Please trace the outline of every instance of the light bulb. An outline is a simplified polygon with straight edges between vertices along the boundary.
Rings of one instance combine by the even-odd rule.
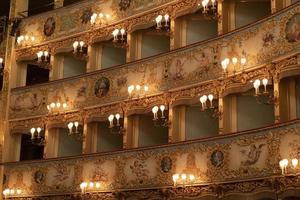
[[[136,85],[136,89],[138,92],[141,88],[141,86],[140,85]]]
[[[60,102],[57,102],[56,105],[57,108],[60,108],[61,105]]]
[[[144,86],[144,91],[147,92],[149,91],[149,87],[148,86]]]
[[[118,121],[120,118],[120,114],[116,114],[115,116]]]
[[[260,80],[258,79],[256,79],[253,84],[254,88],[257,89],[260,85]]]
[[[208,97],[206,96],[208,95],[204,95],[203,98],[204,102],[206,102]]]
[[[103,13],[99,13],[99,17],[102,18],[103,18],[104,14],[103,16]]]
[[[22,190],[21,189],[17,189],[17,193],[19,196],[22,192]]]
[[[67,104],[65,103],[63,103],[63,107],[64,109],[67,108]]]
[[[292,158],[292,164],[293,168],[296,168],[298,164],[298,159],[294,158],[293,160]]]
[[[82,41],[79,43],[81,48],[84,46],[84,42]]]
[[[14,195],[15,194],[15,190],[13,189],[10,190],[10,195]]]
[[[0,58],[0,64],[4,63],[3,62],[3,58]]]
[[[86,182],[82,182],[80,185],[80,187],[82,190],[86,188],[87,187],[87,183]]]
[[[152,109],[152,111],[155,115],[157,113],[159,108],[157,107],[159,106],[154,106]]]
[[[40,133],[42,129],[39,127],[37,129],[38,134],[39,133]]]
[[[166,106],[162,105],[161,104],[160,109],[163,113],[165,109],[165,107]]]
[[[283,163],[285,168],[287,167],[289,162],[288,161],[287,159],[283,159]]]
[[[177,182],[177,181],[179,178],[179,174],[175,174],[171,177],[173,178],[173,182]]]
[[[168,22],[169,20],[169,16],[170,15],[166,14],[164,16],[165,21]]]
[[[44,51],[44,56],[47,57],[48,57],[49,53],[50,52]]]
[[[160,16],[157,16],[155,20],[157,21],[155,22],[159,24],[162,20],[162,15],[158,15]]]
[[[92,182],[89,183],[89,188],[93,188],[94,187],[94,183]]]
[[[244,65],[245,65],[247,61],[246,58],[241,58],[241,64]]]
[[[29,36],[26,35],[25,38],[26,41],[29,40]]]
[[[110,15],[108,14],[106,14],[106,18],[107,20],[110,19]]]
[[[194,181],[195,180],[195,176],[191,174],[189,176],[190,181]]]
[[[96,182],[95,186],[97,187],[95,188],[100,188],[101,186],[102,185],[98,182]]]
[[[33,42],[35,41],[35,37],[33,35],[31,38],[32,43]]]
[[[213,99],[213,95],[212,94],[208,95],[209,102],[210,101],[214,100]]]
[[[75,121],[77,122],[74,122],[75,127],[77,128],[79,126],[79,122]]]
[[[181,178],[184,182],[186,180],[187,176],[186,174],[181,174]]]
[[[50,106],[51,108],[55,108],[56,103],[55,105],[55,103],[51,103]]]
[[[30,132],[32,133],[30,134],[34,134],[36,130],[35,128],[31,128]]]
[[[77,48],[79,44],[78,40],[77,42],[76,40],[73,44],[73,48],[76,49],[77,49]]]
[[[262,81],[263,85],[266,87],[268,83],[268,79],[264,78]]]
[[[74,122],[71,122],[68,124],[68,128],[71,130],[72,129],[74,124],[72,123]]]
[[[234,65],[237,64],[238,60],[236,57],[233,57],[232,60],[232,62]]]
[[[115,37],[119,34],[119,29],[115,29],[112,34],[113,34],[114,38]]]
[[[120,31],[121,34],[124,35],[126,31],[125,30],[123,27]]]
[[[114,118],[114,115],[111,114],[108,118],[109,122],[112,122]]]

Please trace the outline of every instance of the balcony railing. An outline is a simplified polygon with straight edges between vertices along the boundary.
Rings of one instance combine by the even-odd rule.
[[[10,119],[31,117],[46,114],[47,110],[46,105],[50,102],[56,101],[56,99],[68,100],[72,105],[69,110],[85,109],[114,103],[128,99],[128,85],[145,84],[149,86],[148,96],[157,95],[164,93],[169,93],[171,100],[195,96],[205,91],[212,91],[218,94],[218,88],[225,87],[225,93],[229,93],[230,89],[237,87],[252,86],[250,82],[258,77],[277,77],[288,71],[288,67],[297,65],[298,56],[293,56],[299,52],[297,48],[299,41],[297,36],[298,32],[293,27],[297,24],[299,4],[298,3],[264,20],[222,36],[163,54],[127,64],[106,69],[71,78],[55,81],[45,84],[30,87],[26,87],[13,89],[11,94]],[[225,58],[233,58],[235,57],[239,60],[245,57],[247,61],[244,66],[239,63],[235,65],[230,63],[225,74],[220,63]],[[189,90],[182,90],[185,88],[191,88],[197,85],[197,88]]]
[[[99,183],[99,187],[95,190],[102,192],[110,192],[115,191],[149,189],[164,187],[173,187],[174,183],[172,177],[175,174],[193,174],[195,179],[191,184],[196,186],[199,185],[219,184],[273,178],[282,176],[279,161],[283,158],[298,158],[298,150],[300,147],[300,120],[292,121],[263,128],[249,131],[225,135],[221,135],[217,137],[171,144],[163,146],[145,148],[65,158],[60,158],[37,161],[33,161],[10,163],[4,163],[4,188],[17,188],[22,190],[22,196],[80,193],[80,184],[83,182],[90,182]]]

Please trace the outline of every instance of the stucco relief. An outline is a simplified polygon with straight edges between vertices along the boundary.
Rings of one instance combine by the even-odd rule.
[[[87,75],[75,80],[67,80],[63,82],[64,90],[70,101],[74,103],[73,108],[81,108],[85,106],[93,106],[126,99],[127,97],[127,86],[133,84],[147,84],[150,88],[149,94],[155,94],[160,92],[164,92],[184,86],[188,87],[189,85],[215,79],[222,77],[222,70],[220,66],[220,61],[226,57],[235,57],[239,58],[243,57],[247,57],[247,64],[243,67],[239,65],[235,66],[229,65],[229,72],[245,70],[268,63],[272,59],[280,55],[287,55],[291,53],[297,52],[298,42],[289,43],[282,35],[284,35],[285,27],[289,20],[295,16],[300,10],[300,5],[290,10],[287,16],[283,14],[276,16],[270,20],[217,40],[184,49],[167,54],[159,56],[155,59],[142,62],[143,63],[133,64],[92,75]],[[37,99],[51,99],[52,94],[46,91],[44,95],[38,94],[39,87],[34,87],[27,90],[20,89],[13,91],[11,98],[12,105],[10,107],[10,118],[17,118],[21,116],[31,116],[43,113],[45,109],[41,106],[37,106],[40,102],[29,103],[22,100],[24,96],[28,96],[37,94]],[[96,81],[102,77],[106,77],[109,81],[109,91],[105,89],[105,95],[100,94],[101,100],[97,97],[99,93],[95,91]],[[54,90],[60,83],[44,85],[48,91]],[[107,81],[104,88],[108,88]]]
[[[275,154],[286,154],[286,144],[299,140],[300,130],[298,121],[296,124],[291,123],[282,127],[276,127],[258,132],[254,131],[246,135],[227,138],[214,139],[214,142],[208,141],[178,144],[173,146],[165,147],[157,147],[135,152],[126,152],[116,153],[112,155],[93,155],[92,157],[75,159],[64,159],[52,162],[44,162],[27,164],[19,163],[12,165],[5,166],[4,174],[9,174],[8,180],[5,185],[7,187],[18,187],[21,185],[27,195],[36,194],[45,194],[53,192],[59,193],[80,191],[79,184],[83,181],[100,181],[103,186],[103,190],[108,191],[122,189],[153,187],[172,185],[172,175],[175,173],[193,173],[196,177],[196,183],[204,184],[209,181],[223,181],[242,180],[250,177],[274,175],[279,175],[281,172],[278,164],[274,166],[268,164],[267,160],[269,149],[278,149]],[[167,173],[163,172],[160,167],[161,159],[167,155],[171,155],[174,167]],[[269,146],[271,138],[281,141],[276,148]],[[288,149],[288,152],[292,152],[294,148],[292,144]],[[243,153],[235,154],[244,150],[247,152],[246,157]],[[31,169],[40,169],[38,176],[36,170],[28,170]],[[253,150],[255,145],[258,150]],[[216,159],[213,163],[211,158]],[[217,156],[220,151],[222,155]],[[42,188],[37,186],[42,184]],[[221,162],[220,164],[213,164]]]

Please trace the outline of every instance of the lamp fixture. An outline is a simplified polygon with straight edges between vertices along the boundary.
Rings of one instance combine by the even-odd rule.
[[[165,29],[169,30],[170,24],[169,25],[170,21],[170,18],[168,14],[163,15],[165,16],[159,15],[155,18],[156,24],[156,29],[160,30],[164,28]]]
[[[57,102],[55,103],[53,102],[49,104],[48,103],[47,108],[49,113],[61,112],[66,111],[67,107],[68,109],[68,104],[66,102],[62,103],[61,102]]]
[[[127,42],[127,34],[125,29],[123,28],[121,29],[115,29],[112,33],[113,37],[113,41],[114,45],[118,45],[122,47],[125,47]]]
[[[109,128],[111,132],[111,133],[116,134],[123,134],[125,130],[123,126],[124,126],[124,118],[121,118],[121,115],[118,113],[114,115],[113,114],[109,115],[108,119],[109,123]],[[124,113],[123,111],[123,115],[124,117]]]
[[[34,44],[36,40],[35,36],[29,35],[19,35],[21,36],[17,37],[17,44],[20,46],[25,46],[32,45]]]
[[[43,67],[46,68],[50,68],[50,55],[48,51],[39,51],[37,54],[37,63],[38,65]]]
[[[221,61],[221,65],[225,75],[227,73],[227,69],[230,64],[233,66],[233,73],[237,72],[236,71],[236,68],[239,64],[241,67],[243,72],[244,68],[245,64],[246,66],[247,59],[243,57],[239,59],[236,57],[234,57],[230,59],[229,58],[225,58],[225,59]]]
[[[210,95],[204,95],[199,98],[199,100],[201,104],[201,111],[205,112],[203,111],[209,112],[209,114],[210,114],[212,118],[220,118],[222,114],[222,113],[219,112],[218,107],[214,107],[213,102],[214,98],[213,94],[208,94]],[[207,106],[207,102],[209,101],[209,103]]]
[[[109,14],[102,13],[96,14],[98,13],[93,13],[92,17],[91,15],[90,23],[93,25],[97,24],[101,24],[108,23],[108,22],[111,18],[111,15]]]
[[[86,60],[87,56],[87,51],[88,49],[84,41],[75,41],[73,44],[73,55],[77,57],[81,60]]]
[[[159,127],[159,126],[164,127],[168,127],[170,123],[169,122],[168,115],[164,113],[167,109],[165,105],[161,105],[159,106],[155,106],[152,108],[153,118],[154,126]]]
[[[67,126],[69,130],[69,136],[73,136],[71,135],[78,137],[76,138],[82,140],[83,138],[83,131],[78,130],[80,129],[79,125],[80,126],[79,122],[77,121],[73,122],[69,122]]]
[[[45,145],[45,138],[41,135],[42,129],[41,127],[34,128],[34,127],[30,129],[31,136],[31,140],[32,144],[36,145],[41,146]]]
[[[101,190],[101,183],[99,182],[82,182],[80,185],[81,193],[84,194],[88,191],[90,192],[99,190],[100,188]]]
[[[137,97],[138,98],[144,96],[146,96],[149,90],[149,86],[145,85],[141,86],[142,85],[131,85],[129,86],[128,87],[128,92],[129,98]]]
[[[8,188],[4,190],[3,189],[3,194],[4,198],[7,198],[14,197],[18,196],[22,194],[22,190],[20,189],[12,189]]]
[[[258,103],[262,104],[266,104],[268,105],[276,103],[278,100],[276,96],[274,96],[274,93],[267,90],[267,85],[268,85],[270,81],[266,78],[261,79],[263,80],[257,79],[254,81],[253,82],[253,86],[255,90],[255,94],[254,95]],[[260,91],[260,87],[262,84],[264,88],[262,94]]]
[[[217,1],[215,0],[202,0],[201,3],[198,4],[198,6],[202,5],[203,9],[203,14],[207,14],[209,10],[210,5],[211,7],[211,9],[214,14],[216,11]]]
[[[189,186],[193,185],[195,181],[195,176],[192,174],[188,174],[182,173],[184,174],[174,174],[172,177],[174,185],[174,187],[183,186],[181,187]]]
[[[282,174],[283,175],[296,174],[297,170],[297,168],[299,161],[297,158],[293,158],[289,163],[289,160],[285,158],[285,159],[280,160],[279,163],[279,167],[281,168]],[[291,167],[288,166],[291,164]]]
[[[0,68],[3,68],[4,66],[4,59],[0,57]]]

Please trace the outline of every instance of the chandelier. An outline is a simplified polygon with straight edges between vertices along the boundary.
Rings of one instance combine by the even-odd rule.
[[[203,14],[207,14],[209,10],[210,7],[212,9],[210,10],[214,13],[215,13],[217,9],[216,10],[217,2],[216,0],[202,0],[201,5],[200,3],[198,4],[199,6],[202,5],[203,9]]]
[[[119,29],[114,29],[113,33],[112,31],[113,38],[113,42],[114,46],[124,48],[128,45],[126,45],[127,43],[127,34],[125,29],[123,28]]]
[[[20,46],[24,46],[33,45],[35,41],[36,37],[35,39],[35,36],[27,35],[22,35],[18,37],[17,38],[17,44]]]
[[[20,189],[12,189],[8,188],[4,190],[3,191],[3,195],[5,199],[7,198],[14,197],[18,196],[22,194],[22,190]]]
[[[37,65],[38,65],[45,68],[50,68],[50,55],[48,51],[39,51],[37,54]]]
[[[99,182],[82,182],[80,185],[81,193],[84,194],[88,191],[91,192],[96,190],[96,191],[100,189],[101,187],[101,183]]]
[[[2,58],[0,58],[0,66],[1,68],[4,67],[4,59]]]
[[[42,129],[41,127],[34,128],[34,127],[30,129],[31,137],[31,141],[33,145],[36,145],[41,146],[45,145],[45,138],[41,135]]]
[[[236,69],[239,65],[243,72],[247,61],[247,59],[243,57],[239,59],[236,57],[234,57],[230,59],[229,58],[225,58],[225,59],[221,61],[221,64],[224,74],[227,74],[227,69],[229,65],[232,65],[233,67],[233,72],[235,75],[236,71]]]
[[[222,114],[218,109],[218,107],[214,107],[213,102],[214,98],[215,97],[211,94],[207,95],[204,95],[199,98],[199,100],[201,104],[201,111],[204,112],[208,112],[212,118],[220,118]],[[207,103],[208,102],[210,103]]]
[[[87,57],[87,53],[88,49],[87,46],[86,46],[84,41],[75,41],[73,44],[73,55],[80,59],[81,60],[85,60]]]
[[[53,102],[49,104],[48,103],[47,108],[49,113],[54,113],[58,112],[57,113],[61,112],[66,111],[67,107],[68,109],[68,105],[65,101],[64,103],[58,102],[54,103],[56,102]]]
[[[277,103],[278,99],[274,94],[274,92],[269,92],[267,89],[267,85],[269,84],[269,80],[266,78],[265,78],[261,80],[260,79],[256,79],[253,83],[253,86],[255,90],[254,98],[255,97],[257,102],[261,104],[265,104],[268,105],[272,104]],[[260,87],[262,84],[264,88],[262,93],[261,91],[260,93]]]

